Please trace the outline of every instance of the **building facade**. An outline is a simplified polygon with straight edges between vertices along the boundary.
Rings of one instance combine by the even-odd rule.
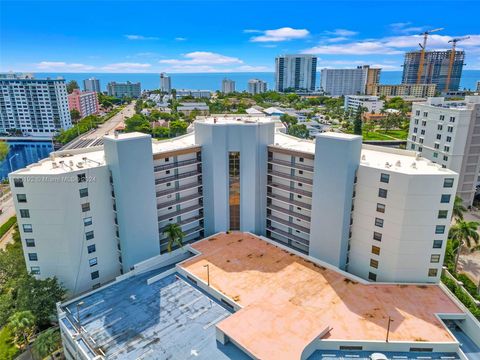
[[[253,95],[266,92],[267,90],[267,84],[265,81],[258,79],[252,79],[248,81],[248,92]]]
[[[451,72],[449,87],[447,90],[446,86],[450,63],[450,57],[451,51],[426,51],[423,69],[423,73],[420,78],[420,84],[437,84],[437,91],[455,91],[459,90],[460,83],[464,62],[465,55],[464,51],[456,51],[454,57]],[[421,51],[406,52],[404,63],[402,79],[402,84],[416,84],[420,63]]]
[[[100,81],[97,79],[93,77],[88,79],[83,80],[84,90],[86,92],[94,92],[101,93]]]
[[[107,84],[107,89],[108,95],[120,98],[128,97],[129,98],[139,98],[141,95],[141,83],[132,83],[128,81],[124,83],[111,82]]]
[[[344,102],[344,108],[346,112],[350,110],[355,111],[360,107],[365,109],[369,113],[379,113],[382,109],[384,105],[384,101],[380,100],[378,96],[346,95]]]
[[[68,95],[68,99],[69,109],[71,110],[76,109],[80,114],[81,118],[83,118],[90,115],[95,114],[99,112],[99,105],[97,93],[89,91],[82,92],[78,89],[74,89],[72,93]]]
[[[373,91],[373,95],[379,96],[396,97],[405,97],[424,98],[431,97],[435,96],[437,85],[435,84],[400,84],[396,85],[376,85]]]
[[[301,54],[303,55],[282,55],[275,58],[275,90],[279,92],[290,91],[314,91],[316,86],[316,77],[317,57],[313,55]]]
[[[375,87],[378,83],[381,69],[370,68],[368,65],[360,66],[354,69],[321,69],[321,88],[326,94],[334,96],[355,95],[363,95],[372,92]]]
[[[476,91],[479,92],[480,92],[480,81],[477,81],[476,86]]]
[[[176,98],[180,98],[184,97],[189,96],[196,98],[207,98],[207,99],[211,98],[212,94],[210,90],[195,90],[181,89],[177,89],[175,94]]]
[[[73,293],[82,292],[98,286],[131,269],[133,265],[155,256],[168,257],[168,239],[164,232],[169,224],[178,223],[185,235],[183,243],[187,244],[219,232],[230,230],[246,231],[267,237],[273,241],[372,281],[386,281],[435,283],[439,280],[458,174],[417,156],[414,152],[362,145],[361,137],[334,133],[319,134],[314,141],[298,139],[275,130],[281,125],[267,116],[210,116],[195,122],[193,132],[167,141],[152,141],[148,135],[136,133],[105,136],[104,146],[53,153],[49,158],[9,175],[28,270],[41,278],[56,276]]]
[[[459,180],[456,189],[457,193],[463,200],[466,206],[472,205],[478,183],[478,178],[480,170],[480,96],[467,96],[464,101],[446,101],[443,97],[429,98],[426,102],[413,104],[411,119],[406,148],[419,152],[421,156],[454,171],[459,174]]]
[[[226,79],[226,78],[222,80],[222,93],[225,94],[234,93],[235,91],[235,81],[228,79]]]
[[[160,89],[162,92],[171,93],[172,88],[171,85],[171,78],[165,73],[161,73],[160,76]]]
[[[0,132],[5,133],[20,132],[24,135],[33,136],[42,136],[51,137],[59,131],[68,129],[72,126],[68,103],[66,85],[64,79],[36,79],[30,74],[17,74],[10,73],[6,74],[0,74]]]

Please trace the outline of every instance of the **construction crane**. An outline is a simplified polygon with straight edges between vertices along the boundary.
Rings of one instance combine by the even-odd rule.
[[[459,42],[471,38],[468,36],[460,38],[455,38],[449,41],[448,42],[448,43],[452,43],[452,48],[450,54],[448,70],[444,91],[447,92],[449,91],[449,87],[450,83],[454,60],[455,60],[456,50],[456,44]]]
[[[440,31],[444,29],[445,28],[439,28],[435,29],[426,31],[418,35],[423,35],[423,45],[419,43],[419,45],[421,48],[420,61],[417,75],[417,79],[416,83],[419,84],[421,83],[421,78],[423,74],[423,73],[425,58],[426,47],[428,35],[432,33]]]

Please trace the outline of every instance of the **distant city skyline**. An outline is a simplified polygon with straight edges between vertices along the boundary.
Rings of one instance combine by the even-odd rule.
[[[114,7],[109,1],[86,4],[78,1],[61,2],[55,1],[2,1],[0,15],[0,71],[117,73],[158,73],[273,72],[275,57],[281,54],[312,54],[318,57],[318,68],[350,68],[365,64],[382,67],[383,71],[400,71],[405,51],[417,50],[421,32],[432,28],[445,27],[429,37],[428,49],[449,49],[452,37],[471,36],[457,46],[466,52],[466,70],[480,69],[480,31],[477,18],[480,8],[477,3],[468,1],[455,2],[456,16],[445,16],[453,11],[451,2],[420,2],[390,1],[386,4],[381,2],[293,2],[289,1],[275,2],[229,2],[207,1],[189,2],[187,7],[183,2],[135,2],[117,2]],[[130,19],[114,27],[99,14],[107,14],[112,19]],[[158,26],[158,13],[169,14],[162,17],[162,26]],[[22,14],[21,21],[7,14]],[[254,11],[256,16],[241,16]],[[174,14],[181,14],[181,23]],[[342,16],[328,16],[337,13]]]

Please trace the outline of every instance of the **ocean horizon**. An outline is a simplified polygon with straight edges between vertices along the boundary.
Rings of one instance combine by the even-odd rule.
[[[171,77],[172,88],[179,89],[186,89],[209,90],[214,91],[221,90],[221,83],[224,77],[235,81],[236,91],[243,91],[247,89],[247,84],[250,79],[257,78],[267,82],[269,90],[274,88],[274,72],[237,72],[235,73],[171,73],[167,74]],[[80,87],[83,88],[83,80],[92,77],[99,79],[102,91],[106,91],[107,83],[112,81],[121,82],[129,81],[132,82],[140,82],[142,90],[149,90],[158,89],[160,80],[159,73],[55,73],[48,73],[34,72],[35,76],[39,78],[51,77],[49,78],[63,77],[68,81],[73,80],[77,81]],[[480,81],[480,70],[463,70],[460,88],[474,90],[476,87],[476,81]],[[380,78],[380,84],[401,84],[402,71],[382,71]],[[319,87],[320,77],[320,73],[317,72],[317,87]]]

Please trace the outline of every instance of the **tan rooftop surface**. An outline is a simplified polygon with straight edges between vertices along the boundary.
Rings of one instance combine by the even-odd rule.
[[[191,245],[202,254],[181,264],[182,268],[206,282],[206,270],[203,265],[209,264],[211,286],[235,301],[243,308],[219,323],[218,328],[235,342],[259,359],[299,359],[304,348],[316,338],[335,340],[358,340],[385,341],[388,317],[392,318],[390,341],[455,342],[442,323],[435,317],[435,313],[463,313],[439,286],[362,284],[354,282],[337,272],[324,268],[249,234],[236,232],[231,234],[220,234]],[[322,335],[330,326],[332,331]]]

